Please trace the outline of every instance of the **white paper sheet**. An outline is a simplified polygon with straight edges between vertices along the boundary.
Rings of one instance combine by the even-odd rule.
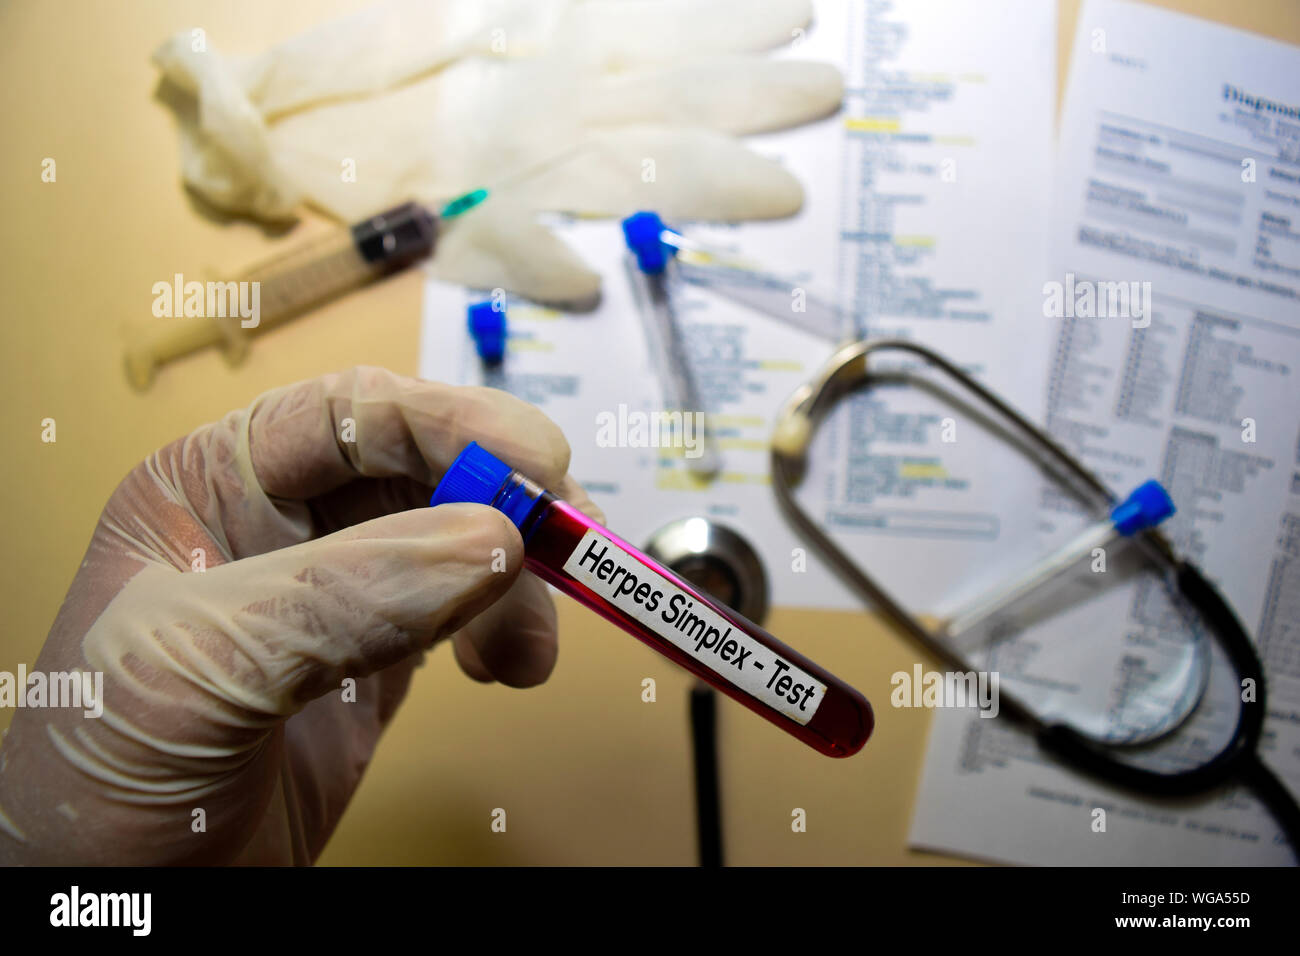
[[[843,114],[800,129],[750,139],[756,150],[779,158],[798,175],[806,190],[805,209],[792,220],[724,228],[675,223],[694,237],[720,241],[841,301],[865,327],[936,345],[1037,415],[1042,391],[1006,341],[1034,351],[1047,347],[1036,294],[1047,265],[1045,242],[1055,49],[1054,3],[1008,0],[974,5],[955,0],[854,0],[818,4],[815,24],[785,55],[838,62],[845,71],[847,89]],[[504,370],[486,375],[465,332],[465,308],[477,295],[430,280],[426,286],[420,374],[447,382],[498,384],[535,403],[563,427],[573,449],[572,470],[606,511],[611,529],[638,544],[667,522],[698,513],[733,526],[751,540],[767,565],[774,604],[844,608],[863,606],[781,518],[769,485],[768,445],[778,407],[829,357],[831,346],[707,290],[685,290],[678,301],[703,399],[721,439],[724,465],[720,479],[702,490],[691,485],[677,456],[650,448],[600,448],[596,416],[661,408],[624,264],[625,250],[618,224],[581,222],[562,226],[565,237],[604,277],[603,303],[590,315],[563,315],[512,301],[508,311],[511,338]],[[970,579],[1034,536],[1033,516],[1017,506],[1029,486],[990,469],[977,441],[943,442],[943,410],[923,398],[879,394],[846,407],[819,435],[801,497],[863,561],[887,574],[904,599],[928,607],[942,590],[935,582]]]
[[[1054,434],[1118,490],[1157,476],[1180,509],[1165,527],[1174,542],[1219,585],[1257,641],[1269,682],[1265,759],[1295,792],[1300,786],[1300,408],[1300,49],[1141,5],[1090,0],[1080,18],[1060,139],[1054,224],[1060,285],[1103,281],[1150,282],[1149,316],[1067,317],[1056,321],[1055,345],[1047,361],[1048,423]],[[961,710],[936,713],[912,834],[913,844],[991,859],[1038,864],[1278,864],[1292,861],[1272,818],[1245,789],[1235,787],[1189,805],[1136,800],[1046,762],[1025,734]],[[1161,643],[1160,612],[1149,591],[1121,585],[1068,622],[1052,622],[1022,640],[1090,648],[1077,662],[1085,680],[1113,689]],[[1220,658],[1200,712],[1163,750],[1215,752],[1231,732],[1240,687]],[[1043,511],[1045,540],[1061,534],[1072,521],[1047,494]],[[1095,830],[1096,808],[1107,810],[1105,832]]]

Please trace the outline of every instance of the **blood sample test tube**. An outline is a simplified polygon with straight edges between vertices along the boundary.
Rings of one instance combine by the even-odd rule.
[[[703,594],[663,566],[472,442],[462,451],[437,486],[430,503],[474,502],[497,508],[518,527],[525,544],[525,564],[529,570],[724,693],[825,755],[845,758],[860,750],[873,730],[873,711],[862,694],[740,615]]]

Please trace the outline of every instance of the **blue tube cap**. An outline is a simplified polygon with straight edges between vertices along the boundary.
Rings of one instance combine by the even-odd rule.
[[[439,482],[430,500],[430,505],[465,502],[491,505],[512,471],[510,467],[472,442],[458,455]]]
[[[457,457],[439,482],[430,500],[430,506],[452,503],[474,503],[492,506],[506,515],[520,529],[540,499],[531,495],[523,483],[510,481],[514,469],[472,441]]]
[[[499,364],[504,359],[507,330],[506,314],[504,308],[498,308],[494,302],[486,301],[469,306],[467,312],[467,324],[480,358],[488,364]]]
[[[627,247],[635,254],[639,269],[648,274],[660,274],[666,269],[668,260],[676,251],[662,241],[661,236],[666,227],[657,213],[650,211],[640,211],[621,221]]]
[[[1126,500],[1114,507],[1111,513],[1111,519],[1116,529],[1121,535],[1130,536],[1159,524],[1174,513],[1176,509],[1170,496],[1159,482],[1153,479],[1142,484],[1130,494]]]

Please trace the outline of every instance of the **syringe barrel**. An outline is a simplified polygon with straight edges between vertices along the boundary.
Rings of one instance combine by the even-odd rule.
[[[135,324],[130,330],[126,350],[126,369],[133,386],[147,388],[158,365],[214,344],[224,345],[227,360],[238,363],[248,350],[252,336],[432,253],[436,243],[438,218],[417,203],[406,203],[347,228],[334,228],[245,269],[233,279],[206,283],[221,293],[217,298],[224,304],[232,292],[238,305],[256,303],[256,310],[249,315],[223,305],[218,312]]]
[[[406,203],[343,229],[332,230],[327,234],[306,242],[246,269],[240,280],[260,283],[261,319],[258,328],[270,327],[285,319],[391,272],[399,270],[430,254],[436,242],[437,220],[428,210],[416,203]]]

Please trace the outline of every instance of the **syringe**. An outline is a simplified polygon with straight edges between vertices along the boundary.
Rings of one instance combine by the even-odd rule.
[[[233,281],[204,283],[204,289],[215,289],[216,295],[205,295],[220,305],[215,315],[205,308],[204,315],[158,319],[132,327],[126,351],[126,369],[131,384],[140,390],[150,386],[157,366],[208,346],[221,345],[230,364],[237,364],[246,356],[252,336],[381,277],[404,268],[432,254],[441,222],[477,206],[489,194],[480,188],[445,204],[437,214],[419,203],[409,202],[352,225],[306,242],[248,268]],[[245,319],[231,304],[230,294],[240,295],[241,283],[257,283],[257,316]]]

